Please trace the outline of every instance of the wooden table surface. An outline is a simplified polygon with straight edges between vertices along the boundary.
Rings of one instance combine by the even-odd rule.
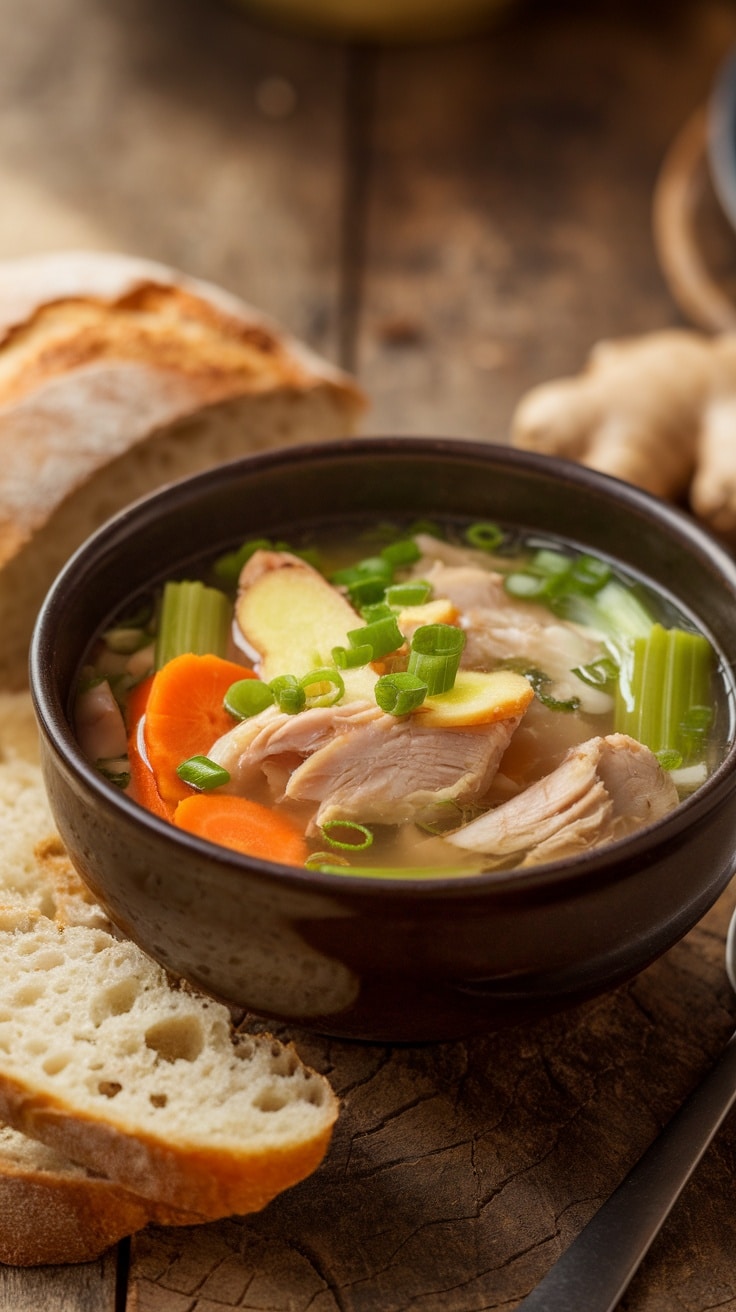
[[[470,40],[412,48],[353,48],[260,27],[241,9],[205,0],[2,0],[0,63],[0,258],[63,246],[119,249],[158,258],[222,283],[268,311],[326,355],[355,368],[373,400],[369,431],[449,433],[505,441],[514,403],[531,383],[579,368],[593,340],[682,322],[657,260],[651,230],[651,198],[663,156],[684,122],[705,100],[718,66],[736,38],[736,8],[723,0],[519,4],[496,30]],[[723,937],[736,893],[732,888],[692,934],[632,983],[579,1009],[525,1029],[462,1042],[395,1049],[349,1044],[291,1031],[303,1056],[328,1073],[345,1102],[332,1148],[320,1172],[257,1215],[184,1231],[151,1229],[92,1265],[0,1272],[1,1312],[214,1312],[233,1308],[277,1312],[510,1312],[583,1226],[711,1064],[733,1026],[735,1010],[722,965]],[[628,1312],[703,1312],[736,1308],[736,1124],[730,1123],[712,1146],[620,1305]]]

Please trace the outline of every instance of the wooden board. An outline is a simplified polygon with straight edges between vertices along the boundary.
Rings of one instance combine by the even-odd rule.
[[[410,1307],[418,1312],[501,1312],[512,1307],[529,1291],[625,1174],[709,1066],[733,1027],[733,1005],[722,964],[722,936],[736,896],[735,888],[690,936],[630,985],[572,1012],[520,1030],[456,1043],[396,1048],[351,1044],[296,1034],[299,1052],[327,1072],[344,1101],[334,1145],[320,1172],[255,1216],[192,1231],[154,1230],[133,1239],[131,1312],[213,1312],[217,1308],[267,1308],[271,1312],[399,1312]],[[736,1163],[736,1124],[723,1131],[678,1204],[623,1303],[628,1312],[736,1308],[733,1188]]]

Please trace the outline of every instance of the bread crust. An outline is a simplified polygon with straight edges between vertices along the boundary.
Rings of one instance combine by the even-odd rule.
[[[0,633],[0,688],[19,689],[25,685],[28,646],[35,617],[50,583],[73,551],[101,523],[130,502],[164,484],[258,450],[351,435],[356,428],[366,400],[354,381],[244,302],[217,287],[148,260],[106,252],[75,252],[37,256],[0,264]]]

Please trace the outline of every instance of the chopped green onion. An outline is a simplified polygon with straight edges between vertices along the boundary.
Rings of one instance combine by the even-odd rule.
[[[427,685],[424,680],[409,672],[400,672],[393,674],[388,674],[379,678],[375,686],[375,700],[380,709],[395,716],[401,716],[409,713],[422,704],[427,694]]]
[[[492,552],[500,546],[504,538],[504,533],[497,524],[490,522],[478,522],[469,527],[465,533],[465,539],[470,546],[487,552]]]
[[[245,564],[257,550],[273,550],[273,544],[269,539],[261,538],[245,541],[238,549],[222,554],[214,563],[214,572],[217,578],[229,587],[234,587]]]
[[[245,678],[233,683],[226,692],[223,701],[226,710],[237,720],[242,720],[250,717],[258,713],[274,703],[274,695],[269,685],[256,678]]]
[[[524,669],[523,673],[530,682],[539,701],[550,710],[566,713],[571,713],[580,708],[580,698],[572,697],[568,699],[559,699],[545,691],[547,686],[553,683],[549,675],[538,669]]]
[[[333,585],[345,587],[353,605],[358,607],[382,600],[385,590],[393,581],[393,567],[390,562],[382,556],[366,558],[354,565],[338,571],[331,576],[330,581]]]
[[[281,712],[288,714],[296,714],[303,710],[306,704],[306,694],[298,679],[292,675],[283,675],[277,677],[269,682],[268,686]]]
[[[387,588],[385,594],[385,601],[388,606],[401,608],[406,607],[420,605],[427,601],[432,592],[432,585],[424,580],[394,584]]]
[[[371,660],[377,660],[401,647],[404,642],[404,637],[399,628],[394,613],[389,614],[357,629],[348,631],[347,636],[351,646],[358,648],[368,644],[371,649]]]
[[[406,538],[387,545],[381,549],[381,557],[393,567],[398,568],[414,563],[421,558],[421,552],[413,538]]]
[[[200,581],[168,581],[164,588],[155,654],[155,668],[159,669],[171,659],[186,653],[226,656],[231,618],[231,603],[222,591],[207,586]]]
[[[230,781],[230,774],[226,769],[206,756],[202,755],[196,755],[183,762],[177,767],[176,772],[180,779],[200,791],[210,791]]]
[[[336,704],[345,693],[345,685],[336,668],[325,667],[316,669],[301,677],[299,684],[304,691],[306,700],[306,707],[324,707]],[[327,692],[321,691],[310,693],[310,688],[318,688],[324,684],[332,685]]]
[[[619,668],[616,662],[610,657],[603,656],[585,666],[576,667],[570,671],[583,682],[592,687],[599,688],[604,688],[615,681],[618,676]]]
[[[350,864],[346,865],[338,864],[338,859],[333,856],[327,861],[309,867],[323,873],[349,877],[362,877],[376,879],[441,879],[479,874],[483,871],[484,863],[479,862],[475,865],[467,865],[461,868],[457,867],[430,866],[424,867],[373,867]]]
[[[536,551],[530,561],[528,567],[529,571],[541,576],[552,577],[563,577],[570,573],[572,566],[572,558],[564,553],[547,548],[541,548]]]
[[[638,638],[633,642],[629,661],[617,691],[615,714],[615,731],[629,734],[655,752],[672,751],[679,753],[685,766],[692,764],[704,749],[706,735],[712,720],[712,712],[709,705],[713,651],[705,636],[676,628],[668,630],[655,623],[647,638]]]
[[[407,671],[426,683],[428,696],[435,696],[450,690],[454,685],[466,639],[464,630],[452,625],[438,623],[420,626],[413,635]]]
[[[391,608],[385,601],[362,606],[360,612],[362,618],[368,623],[371,623],[381,619],[392,618],[394,613]]]
[[[339,856],[335,852],[320,851],[312,853],[308,856],[304,863],[304,868],[312,870],[322,870],[327,866],[339,867],[341,870],[350,865],[349,861],[344,857]]]
[[[682,755],[677,751],[669,749],[664,749],[654,753],[656,756],[662,769],[668,771],[679,770],[682,765]]]
[[[330,846],[340,850],[356,852],[365,850],[373,844],[373,833],[369,828],[358,822],[345,819],[326,820],[320,827],[320,831],[324,839]],[[354,832],[361,835],[360,842],[352,842],[332,837],[334,830],[345,830]]]
[[[341,669],[355,668],[369,664],[373,657],[372,648],[369,643],[349,648],[341,647],[333,647],[331,654],[336,667]]]
[[[522,571],[514,571],[505,576],[504,583],[504,588],[507,593],[515,598],[527,600],[536,600],[545,596],[547,589],[547,580],[543,577],[538,577]]]
[[[597,593],[604,584],[610,580],[612,572],[611,566],[605,561],[590,555],[581,555],[574,560],[571,571],[571,580],[584,592]]]

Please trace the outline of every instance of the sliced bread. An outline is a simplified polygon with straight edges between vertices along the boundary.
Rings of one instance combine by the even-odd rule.
[[[257,450],[350,435],[366,403],[354,382],[246,304],[218,288],[152,262],[100,251],[43,255],[0,264],[0,633],[0,687],[21,688],[25,685],[28,641],[37,610],[50,582],[76,546],[105,519],[137,497],[175,479]]]
[[[329,1142],[338,1104],[327,1081],[303,1065],[292,1047],[267,1037],[235,1034],[228,1009],[172,981],[135,946],[116,937],[76,875],[53,829],[37,761],[37,744],[29,695],[0,693],[0,810],[6,842],[0,865],[0,1114],[6,1123],[0,1134],[0,1260],[19,1264],[90,1260],[116,1239],[148,1223],[179,1224],[255,1209],[317,1167]]]

